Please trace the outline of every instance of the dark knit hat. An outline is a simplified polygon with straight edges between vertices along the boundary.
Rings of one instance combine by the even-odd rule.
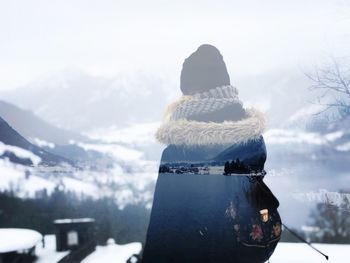
[[[230,78],[224,61],[222,56],[217,48],[213,46],[208,44],[202,45],[184,61],[183,66],[181,73],[180,84],[180,88],[184,95],[191,95],[199,92],[203,92],[219,86],[230,85]]]

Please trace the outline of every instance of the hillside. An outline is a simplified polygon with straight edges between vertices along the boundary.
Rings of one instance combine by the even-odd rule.
[[[35,155],[41,158],[41,164],[50,165],[57,165],[61,163],[71,163],[70,161],[64,158],[50,153],[44,150],[37,146],[32,144],[28,141],[10,126],[5,120],[0,117],[0,142],[6,145],[13,146],[29,151]],[[17,156],[12,152],[6,151],[2,154],[1,158],[8,157],[12,161],[17,163],[26,164],[24,165],[32,164],[29,159],[22,159]]]
[[[10,103],[0,100],[0,116],[12,127],[27,139],[31,141],[37,139],[51,143],[62,145],[67,145],[71,141],[87,142],[89,139],[83,136],[78,133],[58,128],[51,124],[45,121],[38,117],[30,111],[24,110]]]

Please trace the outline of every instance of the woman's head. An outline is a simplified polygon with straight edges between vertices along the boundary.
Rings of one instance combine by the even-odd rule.
[[[226,86],[230,85],[230,79],[223,57],[217,48],[211,45],[205,44],[202,45],[184,61],[181,73],[181,78],[180,87],[184,95],[193,95],[197,93],[204,93],[210,90],[210,95],[212,91],[219,87],[219,94],[225,94],[230,98],[229,94],[227,94],[220,88]],[[204,111],[186,117],[192,120],[211,122],[209,121],[219,122],[233,120],[239,120],[245,117],[245,111],[242,106],[242,104],[237,102],[238,103],[231,103],[227,106],[214,109],[213,104],[204,106],[200,102],[199,105],[206,108],[211,107],[211,111]],[[214,104],[221,103],[217,100]]]
[[[219,86],[230,85],[230,78],[224,61],[222,56],[217,48],[211,45],[206,44],[202,45],[184,61],[182,71],[181,70],[180,88],[184,95],[192,95],[196,93],[204,92]]]

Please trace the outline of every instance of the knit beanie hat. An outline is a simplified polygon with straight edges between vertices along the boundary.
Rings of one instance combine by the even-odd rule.
[[[204,92],[219,86],[230,85],[230,78],[224,61],[222,56],[217,48],[213,46],[208,44],[202,45],[184,61],[182,71],[181,70],[180,86],[181,90],[184,95],[192,95],[196,93]]]

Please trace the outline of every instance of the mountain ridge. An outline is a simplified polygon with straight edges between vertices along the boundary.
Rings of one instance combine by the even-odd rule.
[[[0,115],[7,123],[28,140],[32,142],[33,139],[38,139],[46,141],[50,143],[58,144],[63,145],[68,145],[72,139],[74,141],[86,142],[91,141],[91,140],[84,136],[76,132],[64,129],[58,128],[36,116],[32,111],[25,110],[11,103],[1,100],[0,101]]]
[[[73,164],[70,160],[64,158],[50,153],[35,145],[34,145],[28,141],[9,125],[4,119],[0,117],[0,140],[3,144],[8,145],[15,146],[20,148],[31,152],[35,155],[41,158],[41,164],[50,166],[64,163]],[[1,157],[3,158],[8,157],[11,161],[22,164],[27,165],[33,164],[27,159],[22,159],[17,157],[14,153],[6,151]]]

